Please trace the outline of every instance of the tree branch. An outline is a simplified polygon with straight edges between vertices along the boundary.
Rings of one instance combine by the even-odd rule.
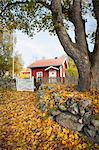
[[[84,52],[88,54],[88,46],[86,38],[85,27],[85,23],[83,19],[82,20],[81,9],[81,0],[74,0],[73,3],[70,13],[69,18],[71,22],[72,20],[73,25],[74,23],[75,29],[75,39],[79,49],[81,52]]]
[[[96,31],[95,42],[94,49],[91,55],[92,63],[93,64],[95,64],[95,61],[98,61],[99,63],[99,1],[97,0],[93,0],[93,4],[94,10],[93,8],[95,15],[95,17],[97,21],[97,27]]]
[[[92,0],[94,9],[95,15],[95,16],[97,20],[98,26],[99,24],[99,0]]]
[[[63,47],[66,53],[72,58],[76,60],[78,60],[80,55],[80,53],[76,47],[75,48],[73,44],[74,44],[70,39],[68,35],[64,26],[63,19],[62,9],[61,4],[61,0],[52,0],[52,5],[51,9],[52,11],[53,21],[56,32],[61,44],[62,44]]]

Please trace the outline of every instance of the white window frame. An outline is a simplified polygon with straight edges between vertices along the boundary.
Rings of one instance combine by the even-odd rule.
[[[36,73],[36,77],[38,78],[42,78],[43,76],[43,72],[41,71],[37,72]]]
[[[56,78],[57,77],[57,73],[56,70],[55,70],[50,71],[49,69],[49,78]],[[53,76],[54,73],[55,76]]]

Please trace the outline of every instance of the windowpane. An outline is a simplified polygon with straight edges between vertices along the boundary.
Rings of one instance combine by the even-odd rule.
[[[37,76],[36,74],[37,78],[42,77],[43,77],[43,72],[37,72]]]

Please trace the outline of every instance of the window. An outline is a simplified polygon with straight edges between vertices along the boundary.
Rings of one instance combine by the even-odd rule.
[[[37,72],[36,75],[37,78],[42,78],[43,76],[43,72]]]

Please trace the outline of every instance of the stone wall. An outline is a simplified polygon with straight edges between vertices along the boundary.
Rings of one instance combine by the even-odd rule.
[[[49,114],[54,121],[58,122],[61,126],[66,127],[72,130],[81,132],[82,133],[86,136],[88,137],[88,139],[95,143],[99,143],[99,115],[92,115],[92,105],[90,100],[86,99],[82,99],[79,101],[78,101],[72,97],[73,98],[68,98],[61,104],[59,103],[60,99],[60,95],[59,97],[58,94],[52,91],[51,96],[48,100],[48,101],[52,101],[50,100],[54,99],[55,103],[54,107],[49,110]],[[46,92],[46,89],[43,84],[39,89],[38,94],[39,107],[43,112],[46,111],[46,103],[42,100],[44,100],[44,96]],[[48,90],[50,91],[51,90],[55,87],[52,86],[48,86],[47,89]]]
[[[0,78],[0,89],[9,89],[16,90],[16,80],[14,78],[14,80],[11,78]]]

